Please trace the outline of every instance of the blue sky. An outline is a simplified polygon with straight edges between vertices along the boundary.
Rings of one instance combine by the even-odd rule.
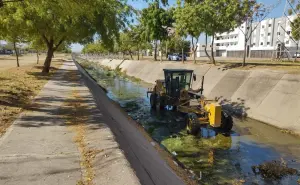
[[[273,10],[269,15],[268,17],[271,18],[277,17],[281,17],[283,14],[285,4],[285,0],[258,0],[258,2],[260,2],[266,5],[266,6],[274,4],[277,4],[278,1],[279,3]],[[148,6],[148,2],[147,4],[146,0],[128,0],[128,4],[129,4],[135,8],[138,9],[142,9],[147,7]],[[80,44],[72,44],[72,46],[71,46],[73,51],[78,52],[76,51],[81,51],[82,47]],[[171,6],[175,4],[176,4],[176,0],[169,0],[169,5]],[[200,42],[203,42],[203,37],[201,37],[200,40]],[[149,1],[151,1],[152,0],[147,0]]]

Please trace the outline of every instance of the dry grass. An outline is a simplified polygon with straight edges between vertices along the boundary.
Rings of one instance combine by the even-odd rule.
[[[54,73],[62,63],[62,60],[57,61],[53,61],[52,66],[51,72],[48,74],[41,74],[42,65],[28,66],[17,68],[17,67],[9,69],[4,71],[0,71],[0,124],[0,136],[4,134],[6,130],[12,123],[16,118],[18,114],[28,107],[31,103],[32,98],[36,96],[43,87],[45,83],[49,80]]]
[[[80,164],[82,168],[82,179],[77,182],[77,184],[87,185],[91,185],[95,176],[92,165],[92,162],[95,157],[97,153],[97,151],[88,148],[87,144],[85,140],[86,130],[85,124],[88,118],[89,113],[88,111],[88,107],[80,102],[81,98],[76,91],[73,91],[72,95],[68,102],[67,101],[63,107],[64,111],[62,111],[67,124],[69,127],[71,131],[75,133],[74,140],[78,147],[79,151],[81,155],[81,160]]]

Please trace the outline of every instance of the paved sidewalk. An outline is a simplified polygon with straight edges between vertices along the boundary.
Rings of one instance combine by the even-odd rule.
[[[131,185],[140,184],[139,181],[116,141],[111,131],[104,122],[102,113],[96,107],[93,99],[89,91],[84,85],[73,62],[66,62],[52,79],[45,86],[35,100],[35,105],[29,110],[24,112],[14,123],[0,140],[0,184],[4,185],[23,184],[21,185],[48,184],[75,184],[79,183],[88,184],[107,184],[112,185],[127,184]],[[66,120],[67,118],[71,123],[77,115],[80,119],[75,121],[79,125],[67,125]],[[82,110],[89,113],[88,115],[82,115]],[[73,112],[73,105],[78,111]],[[68,108],[71,112],[64,113]]]

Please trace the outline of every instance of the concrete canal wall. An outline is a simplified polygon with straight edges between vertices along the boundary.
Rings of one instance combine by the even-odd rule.
[[[220,102],[225,106],[229,106],[235,111],[244,110],[250,118],[253,118],[284,129],[288,129],[300,134],[300,75],[290,74],[283,71],[259,70],[248,70],[226,69],[221,66],[213,66],[209,64],[186,64],[171,62],[159,62],[124,60],[98,60],[99,64],[115,69],[118,67],[129,76],[133,76],[154,84],[156,79],[163,79],[163,68],[182,69],[193,69],[197,76],[197,80],[193,85],[193,89],[199,88],[201,84],[201,76],[205,76],[204,89],[204,95],[209,98],[220,98]]]

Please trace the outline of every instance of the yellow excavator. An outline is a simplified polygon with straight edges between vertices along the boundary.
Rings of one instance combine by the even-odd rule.
[[[226,111],[222,110],[222,106],[215,100],[208,100],[203,96],[203,92],[204,76],[202,78],[201,88],[197,90],[192,90],[192,82],[197,80],[193,70],[179,69],[163,69],[165,80],[156,80],[156,84],[153,89],[149,89],[147,92],[147,98],[150,93],[150,104],[152,109],[156,109],[158,111],[163,109],[167,106],[172,108],[173,110],[181,112],[186,114],[185,119],[186,126],[188,134],[197,135],[199,131],[202,124],[207,124],[214,128],[222,129],[223,132],[230,132],[233,126],[233,119]]]

